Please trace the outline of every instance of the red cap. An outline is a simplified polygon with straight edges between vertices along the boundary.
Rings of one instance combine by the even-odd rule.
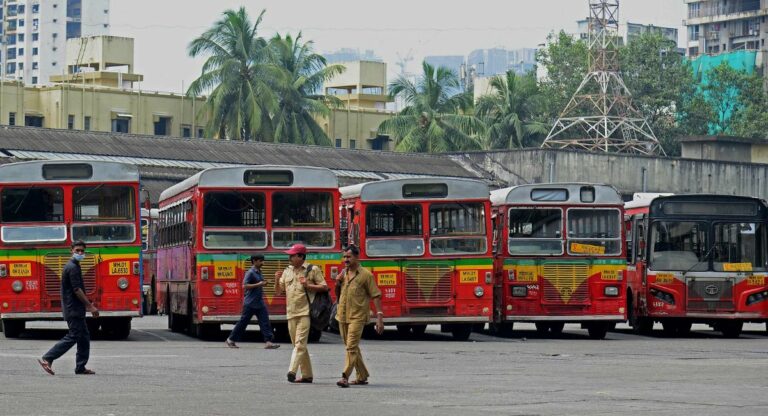
[[[306,254],[307,251],[305,246],[302,244],[294,244],[289,250],[285,251],[285,254],[291,255],[298,254]]]

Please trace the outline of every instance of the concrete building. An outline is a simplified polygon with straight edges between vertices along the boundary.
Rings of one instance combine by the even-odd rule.
[[[109,0],[2,0],[0,4],[0,28],[4,41],[0,53],[1,68],[4,79],[19,80],[31,85],[41,85],[48,84],[50,75],[61,74],[67,70],[64,66],[66,53],[65,42],[69,39],[85,36],[104,35],[109,33]]]
[[[762,66],[766,49],[765,40],[767,36],[768,26],[766,19],[768,15],[768,0],[683,0],[687,5],[687,19],[683,22],[687,29],[686,55],[692,58],[705,54],[712,55],[742,50],[758,51],[757,66]]]
[[[479,77],[498,75],[505,73],[508,70],[514,70],[516,73],[521,74],[531,71],[536,67],[536,49],[532,48],[525,48],[509,50],[498,48],[492,48],[490,49],[478,49],[471,51],[467,58],[467,66]]]
[[[681,139],[682,149],[681,157],[692,159],[715,160],[731,162],[750,163],[768,164],[768,144],[765,140],[736,137],[722,136],[695,136]]]
[[[645,24],[626,22],[626,24],[620,24],[618,33],[620,37],[619,45],[624,45],[629,43],[638,37],[645,33],[658,33],[675,44],[675,48],[679,43],[678,34],[678,28],[658,26],[651,24]],[[576,35],[578,39],[587,41],[589,36],[589,18],[585,18],[577,21],[577,30]]]
[[[387,92],[387,66],[384,62],[362,61],[339,62],[347,68],[343,73],[326,82],[323,87],[325,94],[336,96],[345,104],[342,108],[332,109],[328,118],[322,117],[317,117],[318,122],[337,148],[384,150],[391,150],[390,137],[378,134],[378,127],[383,121],[392,117],[395,113],[387,108],[387,104],[392,102]]]
[[[465,60],[464,56],[458,55],[437,55],[433,56],[425,56],[424,61],[431,65],[435,67],[444,67],[449,69],[455,73],[457,77],[461,77],[462,73],[462,68],[465,64]]]
[[[61,75],[52,76],[53,85],[25,85],[21,80],[0,82],[0,124],[75,130],[111,132],[184,137],[202,137],[206,121],[205,114],[200,111],[205,101],[205,97],[191,98],[178,94],[142,91],[133,88],[135,83],[143,79],[142,75],[133,73],[133,39],[107,36],[68,39],[67,49],[79,53],[70,53],[60,66],[68,71]],[[126,70],[122,72],[111,71],[115,67]]]
[[[360,51],[359,49],[346,48],[342,48],[336,51],[323,53],[322,55],[326,58],[327,63],[331,64],[343,62],[360,61],[373,61],[380,62],[383,60],[375,54],[373,50],[368,49],[364,51]]]

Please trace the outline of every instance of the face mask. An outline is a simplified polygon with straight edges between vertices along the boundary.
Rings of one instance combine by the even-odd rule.
[[[73,254],[73,259],[77,261],[82,261],[84,259],[85,255],[81,253],[77,253]]]

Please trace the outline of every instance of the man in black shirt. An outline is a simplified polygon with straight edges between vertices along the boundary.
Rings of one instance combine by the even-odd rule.
[[[90,312],[94,318],[98,318],[99,314],[98,310],[86,297],[80,262],[85,256],[86,243],[79,240],[72,243],[72,258],[63,269],[61,283],[61,300],[63,317],[66,321],[69,329],[68,334],[49,350],[38,362],[47,373],[54,375],[52,367],[53,362],[67,352],[72,346],[77,345],[76,364],[75,373],[89,375],[96,373],[85,367],[89,358],[90,338],[85,319],[86,311]]]
[[[272,329],[269,320],[269,315],[265,304],[263,300],[263,287],[266,283],[261,272],[261,267],[264,262],[264,255],[252,255],[251,258],[252,267],[246,273],[243,282],[244,298],[241,318],[235,326],[226,341],[226,345],[232,348],[239,348],[236,344],[243,336],[248,324],[254,315],[257,317],[261,333],[266,345],[265,349],[275,349],[281,346],[272,342],[274,337]]]

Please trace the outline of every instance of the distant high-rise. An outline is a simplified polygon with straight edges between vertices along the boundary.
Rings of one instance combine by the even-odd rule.
[[[449,69],[454,72],[457,77],[461,76],[461,68],[465,61],[464,57],[460,55],[442,55],[438,56],[425,56],[424,61],[431,65],[435,67],[444,67]]]
[[[369,49],[362,52],[358,49],[347,48],[343,48],[336,51],[321,54],[326,58],[328,64],[343,62],[360,61],[369,61],[382,62],[382,59],[375,54],[374,51]]]
[[[49,76],[65,72],[66,46],[66,39],[109,34],[109,0],[6,0],[0,2],[0,31],[2,72],[4,79],[16,79],[35,85],[49,83]]]
[[[502,74],[511,69],[520,75],[534,69],[536,64],[535,54],[537,49],[531,48],[526,48],[509,50],[498,48],[491,49],[476,49],[469,53],[467,60],[467,64],[470,68],[474,68],[478,76],[490,76]]]

